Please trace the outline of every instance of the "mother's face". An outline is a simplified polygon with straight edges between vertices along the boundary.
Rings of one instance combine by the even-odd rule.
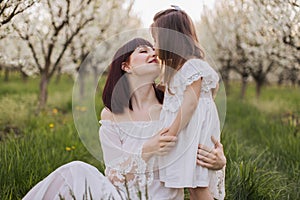
[[[125,65],[126,71],[131,74],[139,76],[139,77],[144,76],[152,75],[155,78],[159,75],[160,71],[160,67],[159,62],[155,53],[155,51],[153,48],[146,45],[141,45],[136,48],[130,56],[129,61],[127,65]]]

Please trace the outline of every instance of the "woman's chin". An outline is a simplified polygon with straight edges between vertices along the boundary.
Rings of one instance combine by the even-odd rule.
[[[149,63],[149,64],[137,67],[133,70],[136,72],[134,73],[140,76],[141,77],[145,76],[149,76],[149,75],[154,77],[154,79],[158,77],[160,73],[160,68],[159,64],[155,63]]]

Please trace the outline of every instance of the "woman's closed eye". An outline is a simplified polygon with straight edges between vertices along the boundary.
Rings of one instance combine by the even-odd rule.
[[[141,53],[149,53],[150,49],[149,48],[151,47],[146,48],[148,47],[141,47],[139,51]]]
[[[139,47],[138,48],[138,52],[141,53],[150,53],[151,51],[155,51],[153,47],[147,46],[141,46]]]

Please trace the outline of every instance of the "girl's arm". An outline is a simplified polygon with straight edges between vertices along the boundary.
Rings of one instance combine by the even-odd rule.
[[[214,100],[215,100],[217,93],[219,89],[219,83],[217,83],[216,86],[216,88],[212,88],[211,90],[212,92],[212,96]]]
[[[200,78],[192,83],[191,85],[188,85],[185,91],[182,104],[175,119],[169,128],[169,131],[166,133],[167,135],[176,136],[181,129],[185,127],[190,120],[194,112],[197,107],[199,101],[201,90],[202,78]]]

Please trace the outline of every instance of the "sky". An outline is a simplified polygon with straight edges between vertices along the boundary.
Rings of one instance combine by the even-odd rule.
[[[137,16],[141,18],[143,25],[144,28],[148,28],[151,25],[153,17],[157,12],[166,9],[171,8],[170,4],[171,5],[177,5],[183,10],[188,13],[188,14],[192,19],[194,21],[199,21],[203,5],[205,5],[209,8],[213,8],[214,2],[216,0],[135,0],[134,6],[133,7],[133,11]]]

